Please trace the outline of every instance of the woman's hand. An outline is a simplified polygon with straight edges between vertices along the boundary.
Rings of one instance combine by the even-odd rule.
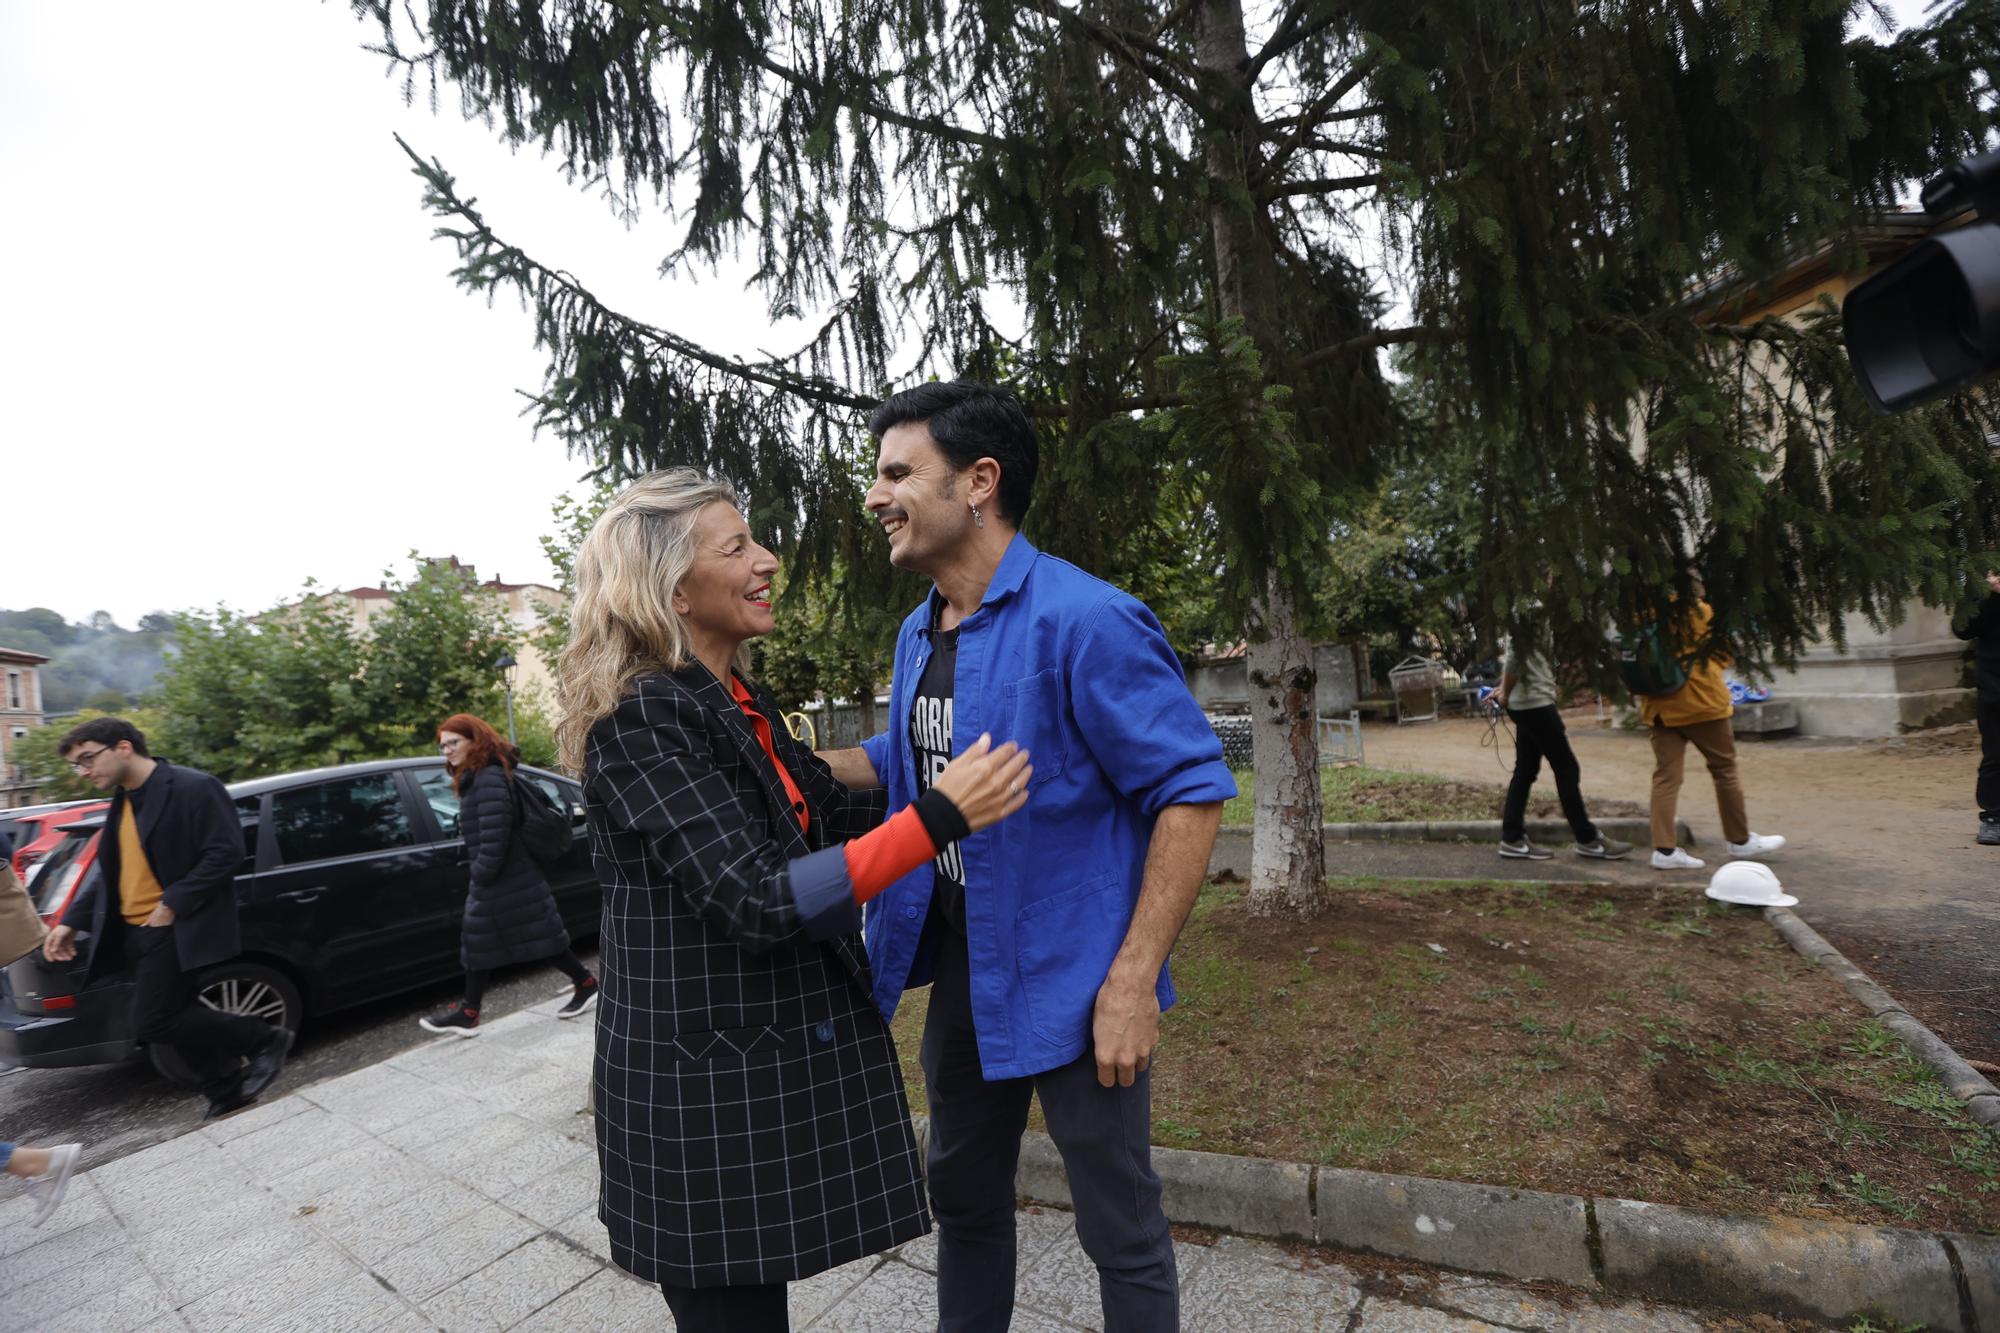
[[[1027,786],[1033,771],[1027,753],[1011,741],[993,749],[990,734],[983,734],[947,766],[931,786],[953,802],[974,832],[989,826],[1020,809],[1027,801]]]

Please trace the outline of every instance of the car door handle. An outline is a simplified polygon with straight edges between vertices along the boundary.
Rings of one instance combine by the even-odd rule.
[[[316,900],[325,893],[324,886],[284,892],[278,895],[281,900],[303,904],[308,904]]]

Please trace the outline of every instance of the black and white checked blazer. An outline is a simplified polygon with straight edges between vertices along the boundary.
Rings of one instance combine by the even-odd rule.
[[[853,793],[785,730],[770,695],[755,689],[755,705],[773,724],[774,746],[810,807],[810,833],[802,833],[781,782],[728,688],[697,662],[680,671],[646,677],[589,735],[584,776],[595,867],[604,892],[600,1003],[594,1072],[603,1218],[618,1266],[643,1279],[691,1287],[788,1282],[900,1244],[929,1230],[927,1205],[896,1052],[887,1025],[873,1004],[867,957],[858,933],[816,944],[804,936],[792,897],[791,863],[874,828],[884,815],[884,792]]]

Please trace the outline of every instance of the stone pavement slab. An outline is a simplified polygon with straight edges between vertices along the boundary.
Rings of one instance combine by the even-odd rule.
[[[659,1291],[616,1270],[596,1207],[596,1160],[585,1102],[592,1026],[553,1019],[560,998],[496,1022],[477,1041],[445,1040],[330,1080],[76,1177],[64,1206],[44,1229],[30,1229],[33,1201],[0,1184],[0,1329],[289,1333],[389,1330],[660,1330],[672,1325]],[[1685,1333],[1705,1326],[1697,1313],[1601,1301],[1416,1269],[1388,1277],[1344,1265],[1334,1252],[1222,1235],[1178,1239],[1184,1329],[1273,1333],[1308,1330],[1450,1333],[1495,1327],[1633,1333]],[[788,1295],[795,1329],[927,1333],[936,1326],[936,1242],[932,1236],[794,1284]],[[1019,1212],[1015,1331],[1034,1333],[1101,1329],[1099,1282],[1066,1211],[1028,1206]]]

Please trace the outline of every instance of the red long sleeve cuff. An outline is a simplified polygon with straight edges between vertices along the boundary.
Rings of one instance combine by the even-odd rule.
[[[937,850],[915,806],[907,806],[877,828],[843,845],[854,901],[865,904],[898,879],[935,857]]]

